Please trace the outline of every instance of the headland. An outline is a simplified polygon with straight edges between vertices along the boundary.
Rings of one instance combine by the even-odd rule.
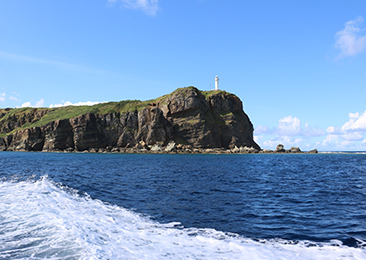
[[[282,153],[302,153],[298,147],[287,150],[277,148],[275,151],[262,150],[253,139],[253,126],[248,116],[244,111],[242,101],[235,95],[221,90],[201,91],[194,87],[187,87],[178,89],[171,93],[152,100],[145,101],[131,100],[116,102],[101,103],[93,106],[72,106],[56,108],[13,108],[0,109],[0,151],[7,151],[106,152],[137,153]]]

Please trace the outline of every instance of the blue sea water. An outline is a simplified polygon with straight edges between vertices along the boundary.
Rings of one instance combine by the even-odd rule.
[[[366,259],[366,154],[244,154],[222,155],[121,154],[47,153],[0,152],[0,259]]]

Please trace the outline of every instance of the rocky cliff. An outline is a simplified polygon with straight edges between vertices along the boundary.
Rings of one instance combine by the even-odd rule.
[[[102,148],[108,150],[119,148],[137,147],[148,151],[153,145],[165,146],[173,142],[177,145],[195,148],[219,148],[250,147],[260,150],[259,146],[253,141],[253,126],[243,109],[241,100],[235,95],[222,91],[201,91],[193,87],[178,89],[172,93],[150,101],[126,101],[105,103],[90,107],[73,107],[50,109],[45,108],[7,109],[0,110],[0,150],[15,151],[83,151]]]

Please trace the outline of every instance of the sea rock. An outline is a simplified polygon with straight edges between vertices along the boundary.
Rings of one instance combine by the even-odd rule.
[[[171,152],[175,150],[176,148],[176,144],[173,140],[173,142],[169,142],[165,149],[166,152]]]
[[[240,151],[240,150],[236,145],[232,150],[231,148],[231,152],[234,153],[239,153]]]
[[[142,150],[140,149],[143,149],[147,151],[150,149],[149,147],[144,141],[140,141],[134,148]]]
[[[308,153],[313,154],[318,153],[318,150],[317,149],[313,149],[313,150],[308,151]]]
[[[284,153],[285,152],[284,145],[280,144],[278,144],[276,148],[275,152],[280,153]]]
[[[291,147],[290,152],[293,153],[301,153],[301,151],[299,147]]]
[[[153,152],[158,152],[163,151],[162,147],[160,145],[156,144],[154,145],[149,149]]]
[[[272,153],[275,151],[267,149],[261,149],[263,150],[259,151],[259,153]]]
[[[244,146],[246,147],[240,147],[240,153],[258,153],[258,150],[253,147],[248,147]]]
[[[120,149],[115,147],[116,148],[112,148],[111,152],[113,153],[117,153],[120,152]]]

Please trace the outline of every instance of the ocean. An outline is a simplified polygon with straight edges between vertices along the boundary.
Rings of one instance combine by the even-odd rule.
[[[220,155],[131,154],[48,153],[36,152],[0,152],[0,259],[208,259],[366,259],[366,154],[243,154]]]

